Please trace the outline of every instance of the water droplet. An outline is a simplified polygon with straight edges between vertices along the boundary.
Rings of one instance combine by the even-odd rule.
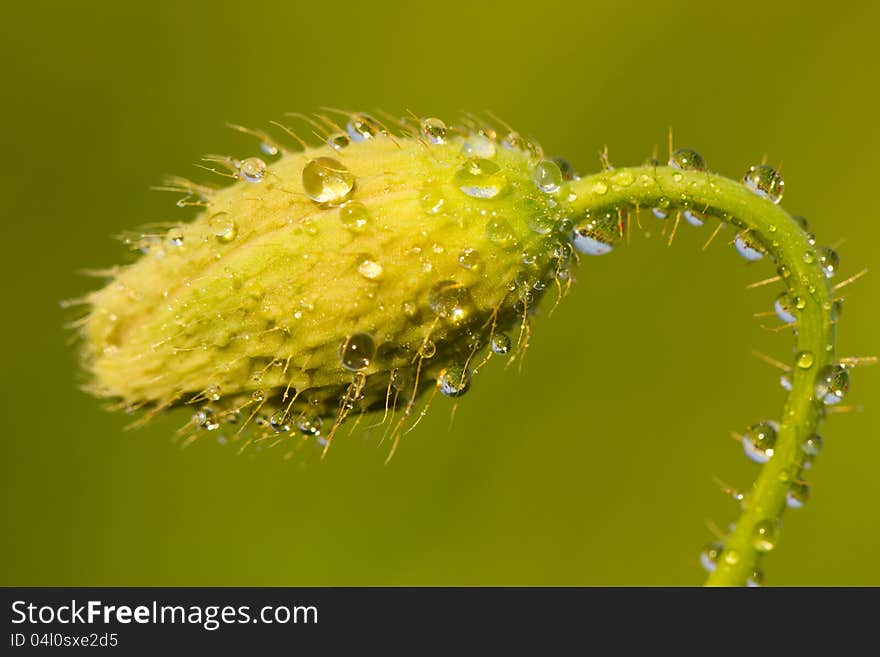
[[[509,353],[512,345],[511,338],[507,335],[503,333],[497,333],[492,336],[491,345],[492,350],[495,354],[504,355]]]
[[[808,264],[813,264],[816,260],[816,255],[814,251],[810,250],[804,253],[803,257],[803,261]]]
[[[791,374],[785,371],[780,377],[780,384],[786,391],[791,391],[793,386]]]
[[[429,293],[428,302],[432,311],[438,316],[454,323],[460,323],[469,317],[473,308],[473,301],[467,287],[454,281],[444,281],[433,286]]]
[[[350,201],[343,204],[339,209],[339,217],[340,221],[344,227],[353,232],[363,232],[368,226],[370,222],[370,215],[368,209],[363,204],[356,201]]]
[[[546,193],[554,193],[558,191],[563,182],[563,174],[556,162],[549,160],[541,160],[535,167],[533,173],[533,181],[540,190]]]
[[[788,292],[783,292],[779,294],[774,303],[774,307],[777,317],[783,322],[787,324],[791,324],[797,321],[795,302],[792,297]]]
[[[279,410],[272,415],[269,420],[269,423],[272,429],[278,433],[289,432],[291,427],[290,426],[289,417],[287,412],[283,410]]]
[[[507,181],[498,164],[488,159],[475,157],[468,159],[455,174],[455,183],[463,193],[474,198],[488,199],[495,198],[503,192],[507,185]]]
[[[790,268],[787,265],[783,264],[777,268],[777,272],[782,279],[786,280],[790,278],[791,272]]]
[[[256,403],[262,403],[265,399],[265,394],[263,390],[257,389],[252,392],[251,396],[251,400]]]
[[[327,142],[330,147],[337,151],[340,151],[347,147],[350,143],[348,135],[340,132],[332,134],[328,137]]]
[[[764,257],[765,253],[764,248],[747,234],[740,233],[736,235],[734,243],[737,251],[743,258],[749,261],[757,261]]]
[[[484,136],[478,135],[471,135],[462,142],[461,154],[466,157],[493,158],[496,154],[495,144],[489,139]]]
[[[700,564],[705,571],[710,573],[715,571],[720,557],[724,548],[723,544],[719,542],[713,542],[704,547],[700,554]]]
[[[755,569],[748,577],[746,581],[746,587],[759,587],[763,586],[764,579],[764,575],[763,571],[759,569]]]
[[[416,304],[410,301],[404,301],[401,305],[401,309],[405,316],[411,318],[415,317],[418,311]]]
[[[582,253],[593,255],[601,255],[609,253],[620,237],[621,230],[617,213],[609,211],[594,218],[590,217],[584,222],[576,226],[573,231],[570,240],[575,249]]]
[[[567,159],[560,157],[552,157],[551,160],[557,164],[562,174],[564,182],[578,179],[579,177],[572,164]]]
[[[458,257],[458,261],[460,266],[469,271],[479,271],[482,266],[482,261],[477,251],[471,248],[463,248]]]
[[[442,370],[438,378],[437,383],[440,392],[446,396],[451,397],[457,397],[462,395],[468,390],[470,383],[470,372],[466,367],[459,365],[452,365]]]
[[[342,344],[339,351],[339,356],[342,366],[351,371],[358,371],[366,369],[370,364],[375,352],[375,344],[371,336],[361,333],[349,337]]]
[[[685,210],[683,214],[684,218],[690,225],[698,227],[703,225],[706,218],[704,214],[696,212],[689,210]]]
[[[379,132],[378,125],[376,121],[367,115],[362,114],[352,116],[346,126],[346,131],[352,142],[359,143],[375,137]]]
[[[195,425],[202,429],[211,431],[216,429],[220,426],[215,413],[209,406],[202,406],[193,416],[193,421]]]
[[[775,520],[768,519],[759,522],[754,526],[752,536],[752,544],[755,549],[760,552],[767,552],[771,551],[776,547],[778,539],[778,522]]]
[[[791,485],[786,497],[786,505],[790,508],[802,508],[808,500],[810,495],[810,485],[805,482],[796,482]]]
[[[170,245],[177,247],[181,247],[184,242],[184,236],[182,232],[178,229],[174,229],[168,233],[168,241]]]
[[[841,364],[827,365],[820,371],[815,384],[815,397],[827,405],[833,405],[843,400],[849,390],[850,378],[848,370]]]
[[[487,222],[486,231],[486,235],[489,240],[505,249],[515,246],[517,242],[516,237],[511,226],[506,220],[498,218],[492,218]]]
[[[206,389],[204,394],[206,398],[215,401],[219,401],[221,397],[221,387],[218,385],[211,385]]]
[[[704,158],[695,150],[687,148],[682,148],[674,151],[669,160],[669,166],[682,170],[706,171],[706,164]]]
[[[260,183],[265,177],[267,167],[266,163],[260,158],[252,157],[242,161],[239,168],[239,174],[242,179],[250,183]]]
[[[806,218],[799,215],[795,215],[791,217],[795,222],[802,230],[807,231],[808,229],[808,222]]]
[[[360,275],[370,280],[375,280],[381,277],[383,273],[383,268],[381,264],[369,257],[365,257],[358,265],[358,271]]]
[[[296,423],[298,430],[303,434],[307,436],[319,436],[323,424],[323,420],[320,416],[308,413],[304,413],[297,418]]]
[[[426,118],[421,123],[420,129],[422,135],[429,143],[437,145],[445,143],[447,134],[447,128],[444,122],[437,118]]]
[[[763,421],[750,426],[742,436],[742,443],[743,449],[747,457],[755,463],[762,464],[768,462],[773,455],[777,436],[778,425],[774,422],[768,421]]]
[[[355,179],[347,167],[335,159],[327,157],[319,157],[306,164],[302,173],[302,182],[305,192],[312,200],[320,203],[337,204],[342,203],[354,187]]]
[[[657,219],[664,220],[666,219],[668,215],[667,211],[658,207],[654,207],[656,208],[652,208],[652,213]]]
[[[732,549],[728,548],[722,553],[722,557],[724,562],[729,565],[734,565],[740,562],[740,554],[736,551]]]
[[[802,451],[809,456],[817,456],[821,451],[823,444],[823,440],[819,434],[812,434],[804,439],[801,445]]]
[[[420,345],[418,353],[422,358],[429,359],[433,357],[436,353],[436,345],[431,339],[426,340]]]
[[[796,356],[796,364],[799,368],[804,369],[808,369],[812,367],[815,361],[814,354],[810,351],[799,351]]]
[[[835,250],[829,247],[823,247],[818,250],[818,256],[819,262],[827,278],[831,278],[836,272],[840,264],[839,256]]]
[[[751,190],[757,194],[764,197],[777,204],[782,200],[784,188],[784,181],[781,175],[772,166],[761,164],[763,165],[754,165],[749,168],[744,177],[744,183]]]
[[[224,212],[220,212],[210,217],[208,223],[212,233],[219,242],[226,243],[233,241],[237,235],[237,227],[236,223],[228,213]]]

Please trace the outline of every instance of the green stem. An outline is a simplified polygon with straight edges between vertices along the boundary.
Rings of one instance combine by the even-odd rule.
[[[812,354],[811,365],[803,367],[810,359],[805,357],[799,365],[792,362],[792,388],[785,403],[773,456],[764,466],[746,501],[735,528],[725,541],[725,548],[707,582],[711,586],[743,586],[757,568],[763,553],[775,544],[791,483],[798,479],[805,459],[801,446],[805,438],[813,434],[823,415],[821,405],[814,400],[814,387],[817,372],[835,361],[835,333],[832,315],[832,290],[803,229],[779,206],[753,192],[740,183],[712,173],[649,166],[605,171],[570,183],[570,190],[577,197],[569,204],[576,217],[611,210],[629,213],[634,210],[660,207],[672,214],[687,209],[705,213],[736,226],[762,245],[785,274],[781,278],[790,293],[807,302],[798,315],[795,353]]]

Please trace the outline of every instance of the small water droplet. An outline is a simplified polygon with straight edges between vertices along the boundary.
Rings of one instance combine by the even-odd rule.
[[[330,147],[337,151],[341,151],[350,144],[350,140],[347,134],[339,132],[332,134],[327,138],[327,142]]]
[[[695,150],[688,148],[682,148],[674,151],[669,160],[669,166],[682,170],[703,171],[707,170],[704,158]]]
[[[475,157],[468,159],[455,174],[455,184],[462,192],[473,198],[490,199],[499,196],[505,189],[507,185],[507,180],[498,164],[488,159]]]
[[[436,145],[445,143],[447,134],[447,127],[443,121],[437,118],[427,118],[421,121],[420,129],[423,137],[430,143]]]
[[[700,554],[700,562],[701,566],[705,571],[710,573],[716,570],[718,561],[724,549],[724,545],[719,542],[713,542],[704,547]]]
[[[327,157],[319,157],[306,164],[302,173],[302,183],[306,194],[314,201],[320,203],[337,204],[342,203],[354,187],[355,179],[347,167],[335,159]]]
[[[463,395],[468,390],[470,383],[470,372],[466,367],[456,364],[443,369],[438,377],[437,384],[441,393],[449,397],[457,397]]]
[[[742,436],[742,443],[743,449],[747,457],[755,463],[762,464],[768,462],[773,455],[777,438],[778,425],[774,422],[770,421],[763,421],[750,426]]]
[[[463,248],[458,257],[458,262],[461,267],[469,271],[479,271],[482,266],[482,261],[477,251],[471,248]]]
[[[791,391],[793,386],[791,374],[785,371],[780,377],[780,384],[782,388],[788,391]]]
[[[778,318],[783,322],[787,324],[791,324],[797,321],[795,302],[790,294],[784,291],[778,295],[774,303],[774,309]]]
[[[801,445],[802,451],[809,456],[817,456],[821,452],[823,444],[823,440],[819,434],[812,434],[804,439]]]
[[[829,247],[823,247],[818,250],[818,256],[819,262],[827,278],[831,278],[836,272],[840,264],[839,256],[835,250]]]
[[[789,279],[791,275],[791,270],[787,265],[783,264],[777,268],[777,272],[780,277],[785,280]]]
[[[764,248],[747,234],[740,233],[736,235],[734,243],[737,251],[743,258],[749,261],[757,261],[764,257],[765,253]]]
[[[690,210],[685,210],[683,214],[684,218],[690,225],[698,227],[704,225],[706,217],[704,214],[700,213]]]
[[[810,351],[799,351],[796,356],[796,364],[798,368],[804,369],[808,369],[812,367],[815,362],[814,354]]]
[[[755,549],[760,552],[767,552],[772,551],[776,547],[778,539],[778,523],[776,520],[766,519],[756,524],[753,529],[752,538],[752,544]]]
[[[491,345],[492,350],[495,354],[504,355],[509,353],[512,345],[511,338],[507,335],[503,333],[497,333],[492,336]]]
[[[210,431],[217,429],[219,426],[219,422],[213,409],[207,406],[202,406],[193,416],[193,421],[196,426],[202,429]]]
[[[259,183],[265,178],[267,167],[266,163],[262,159],[255,157],[251,157],[242,161],[238,171],[241,178],[247,182],[252,183]]]
[[[541,191],[549,194],[558,191],[563,182],[563,175],[557,163],[551,160],[542,160],[535,166],[532,177],[535,184]]]
[[[358,271],[360,275],[370,280],[375,280],[381,277],[383,273],[383,268],[381,264],[375,260],[369,257],[365,257],[358,265]]]
[[[804,253],[803,257],[803,261],[808,264],[813,264],[816,260],[816,255],[814,251],[810,250]]]
[[[372,337],[364,333],[360,333],[351,336],[344,341],[339,350],[339,356],[342,366],[351,371],[358,371],[366,369],[370,364],[375,352],[375,344]]]
[[[596,217],[588,217],[586,221],[577,225],[573,230],[570,240],[575,249],[582,253],[590,255],[601,255],[609,253],[620,238],[621,229],[617,213],[609,211]]]
[[[827,405],[832,405],[838,403],[844,399],[849,389],[850,379],[849,372],[846,367],[840,364],[836,364],[826,366],[820,371],[815,384],[815,397]]]
[[[213,401],[219,401],[221,398],[221,387],[218,385],[210,385],[205,391],[205,397]]]
[[[460,323],[469,317],[473,309],[473,302],[470,292],[467,287],[454,281],[444,281],[433,286],[429,293],[428,302],[431,309],[436,315],[453,323]]]
[[[366,114],[359,114],[352,116],[346,125],[346,131],[352,142],[359,143],[375,137],[380,132],[377,122]]]
[[[339,219],[343,226],[353,232],[363,232],[368,226],[370,222],[370,215],[368,209],[363,204],[356,201],[350,201],[343,204],[339,209]]]
[[[178,229],[174,229],[169,232],[168,237],[168,241],[171,246],[179,247],[183,246],[184,240],[184,236],[182,232]]]
[[[748,577],[746,581],[746,587],[759,587],[763,586],[764,579],[764,575],[763,571],[759,569],[754,569]]]
[[[290,426],[289,417],[287,412],[283,410],[279,410],[272,415],[269,420],[270,427],[275,431],[279,433],[289,432],[291,427]]]
[[[260,389],[257,389],[252,392],[251,396],[251,400],[256,403],[262,403],[265,399],[265,395],[264,391]]]
[[[810,485],[805,482],[794,482],[791,486],[786,496],[786,505],[790,508],[802,508],[808,500],[810,495]]]
[[[419,354],[422,358],[429,359],[433,357],[436,353],[436,345],[432,340],[428,339],[421,344],[419,348]]]
[[[517,242],[514,232],[510,224],[505,220],[501,218],[492,218],[487,222],[486,231],[487,238],[492,242],[505,249],[515,246]]]
[[[214,237],[221,243],[227,243],[234,240],[238,232],[236,223],[228,213],[221,212],[210,216],[208,223]]]
[[[495,144],[491,140],[484,136],[480,135],[471,135],[462,142],[461,153],[464,157],[493,158],[496,154]]]
[[[757,194],[766,198],[776,204],[780,203],[783,196],[784,186],[784,181],[781,175],[772,166],[761,164],[763,165],[754,165],[749,168],[744,177],[744,183],[751,190]]]
[[[296,423],[298,430],[303,434],[307,436],[320,436],[323,420],[320,416],[309,413],[303,413],[297,418]]]

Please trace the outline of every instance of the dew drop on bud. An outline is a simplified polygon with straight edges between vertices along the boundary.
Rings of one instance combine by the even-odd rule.
[[[764,579],[764,575],[763,571],[759,569],[754,569],[748,577],[746,581],[746,587],[759,587],[763,586]]]
[[[801,508],[805,505],[809,498],[810,494],[810,485],[805,482],[794,482],[791,486],[786,496],[786,503],[787,507],[796,509]]]
[[[776,547],[778,540],[778,522],[775,520],[768,519],[759,522],[754,526],[752,536],[752,545],[758,552],[767,552],[772,551]]]
[[[235,239],[237,235],[237,227],[236,223],[228,213],[224,212],[220,212],[210,217],[208,223],[212,233],[217,240],[222,243],[228,243]]]
[[[578,179],[579,177],[574,167],[567,159],[560,157],[552,157],[551,159],[559,168],[564,181],[570,181]]]
[[[497,333],[492,336],[491,345],[492,351],[496,354],[503,355],[509,353],[511,346],[511,338],[507,335],[503,333]]]
[[[674,151],[669,160],[669,166],[682,170],[706,171],[706,164],[704,158],[695,150],[688,148],[682,148]]]
[[[552,160],[541,160],[535,167],[533,173],[533,180],[536,185],[541,191],[549,194],[558,191],[563,182],[563,175],[557,163]]]
[[[213,409],[207,406],[202,406],[193,416],[193,421],[199,428],[211,431],[216,429],[220,426]]]
[[[734,243],[737,252],[745,259],[751,262],[759,260],[765,256],[765,249],[747,234],[738,233],[735,238]]]
[[[704,547],[700,554],[700,565],[706,572],[711,573],[716,570],[717,564],[724,547],[723,543],[717,542],[713,542]]]
[[[784,181],[781,175],[773,167],[763,164],[761,165],[754,165],[749,168],[743,179],[746,186],[755,193],[766,198],[776,204],[780,203],[783,196],[784,186]]]
[[[420,130],[422,135],[429,143],[437,145],[445,143],[447,134],[447,128],[444,122],[437,118],[427,118],[421,121]]]
[[[620,227],[617,213],[608,211],[595,218],[589,218],[575,227],[572,233],[570,240],[575,249],[582,253],[590,255],[602,255],[610,252],[620,237]]]
[[[467,160],[455,174],[455,184],[462,192],[473,198],[490,199],[498,196],[506,189],[507,181],[499,165],[493,161],[485,158],[474,157]]]
[[[769,421],[763,421],[750,426],[742,436],[742,443],[743,449],[747,457],[754,462],[760,464],[767,463],[773,455],[776,443],[778,426],[775,422]]]
[[[341,364],[347,369],[351,371],[358,371],[366,369],[370,364],[375,352],[375,344],[371,336],[361,333],[347,338],[340,347],[339,356]]]
[[[807,455],[813,457],[818,455],[821,451],[823,443],[821,436],[817,434],[814,434],[805,438],[801,445],[801,450]]]
[[[449,397],[457,397],[462,395],[468,390],[470,383],[470,372],[466,367],[459,365],[452,365],[442,370],[437,381],[437,385],[441,393]]]
[[[463,141],[461,149],[461,154],[466,157],[491,158],[496,155],[496,149],[494,143],[489,139],[484,136],[478,135],[471,135]]]
[[[442,281],[430,289],[428,300],[429,306],[436,316],[456,324],[462,322],[469,317],[473,308],[473,302],[470,292],[467,287],[454,281]]]
[[[705,216],[701,213],[696,212],[689,210],[685,210],[683,214],[684,218],[689,224],[693,226],[698,227],[703,225],[705,221]]]
[[[363,204],[356,201],[350,201],[343,204],[339,209],[339,218],[342,225],[349,230],[353,232],[363,232],[367,227],[370,221],[370,215],[368,210]]]
[[[252,157],[242,161],[238,171],[241,178],[247,182],[252,183],[257,183],[262,181],[265,177],[267,166],[263,159]]]
[[[288,413],[283,410],[279,410],[272,415],[269,420],[270,427],[275,431],[279,433],[284,433],[290,431],[290,425]]]
[[[778,318],[786,324],[791,324],[797,322],[796,309],[796,305],[790,293],[784,291],[779,294],[774,303],[774,309]]]
[[[350,144],[350,140],[347,134],[341,132],[332,134],[327,138],[327,142],[330,147],[337,151],[341,151]]]
[[[817,250],[819,264],[827,278],[831,278],[836,272],[840,264],[839,256],[835,250],[829,247],[823,247]]]
[[[804,369],[808,369],[812,367],[815,361],[815,355],[810,351],[801,351],[796,354],[796,359],[795,361],[798,368]]]
[[[820,400],[826,405],[832,405],[838,403],[843,400],[847,393],[849,388],[850,378],[849,372],[846,367],[840,364],[835,364],[824,367],[820,372],[817,378],[814,389],[816,398]]]
[[[346,131],[352,142],[359,143],[375,137],[378,133],[378,126],[377,122],[368,116],[363,114],[352,116],[346,126]]]
[[[306,194],[314,201],[333,205],[342,203],[354,187],[355,179],[347,167],[335,159],[327,157],[319,157],[307,163],[303,169],[302,176],[302,183]]]

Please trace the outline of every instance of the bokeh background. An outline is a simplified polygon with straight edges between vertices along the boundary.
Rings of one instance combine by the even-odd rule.
[[[77,2],[33,1],[6,5],[0,29],[0,141],[5,167],[0,182],[2,217],[2,447],[3,527],[0,533],[0,585],[690,585],[702,582],[697,553],[711,537],[707,521],[724,526],[735,517],[734,505],[717,491],[712,476],[746,487],[758,473],[728,433],[779,413],[783,398],[776,371],[749,355],[754,348],[780,358],[791,357],[790,335],[765,331],[753,314],[769,309],[778,288],[745,289],[746,284],[773,274],[766,262],[748,267],[721,238],[704,254],[705,230],[683,226],[671,249],[657,235],[583,263],[575,291],[553,315],[537,323],[535,339],[520,375],[497,364],[480,373],[450,428],[449,404],[442,400],[385,467],[385,450],[360,434],[337,442],[327,459],[281,460],[278,452],[242,454],[210,439],[185,450],[172,437],[188,413],[176,413],[135,432],[123,430],[131,418],[107,412],[78,389],[77,359],[59,302],[97,284],[76,272],[121,261],[124,248],[109,236],[147,222],[182,218],[170,195],[148,191],[166,174],[198,175],[192,165],[203,152],[250,153],[255,144],[223,127],[229,121],[261,128],[287,111],[315,111],[324,105],[455,118],[461,110],[492,110],[587,172],[597,169],[604,144],[617,164],[640,163],[674,126],[677,145],[697,147],[714,169],[735,177],[764,156],[784,168],[786,209],[806,215],[822,242],[840,245],[843,278],[865,267],[877,269],[880,238],[876,7],[844,2],[810,11],[800,2],[451,2]],[[766,562],[768,585],[879,585],[880,368],[856,371],[849,400],[857,412],[832,416],[825,425],[826,449],[812,471],[813,497],[805,509],[788,513],[782,543]],[[879,354],[880,278],[874,273],[847,289],[839,340],[842,355]]]

